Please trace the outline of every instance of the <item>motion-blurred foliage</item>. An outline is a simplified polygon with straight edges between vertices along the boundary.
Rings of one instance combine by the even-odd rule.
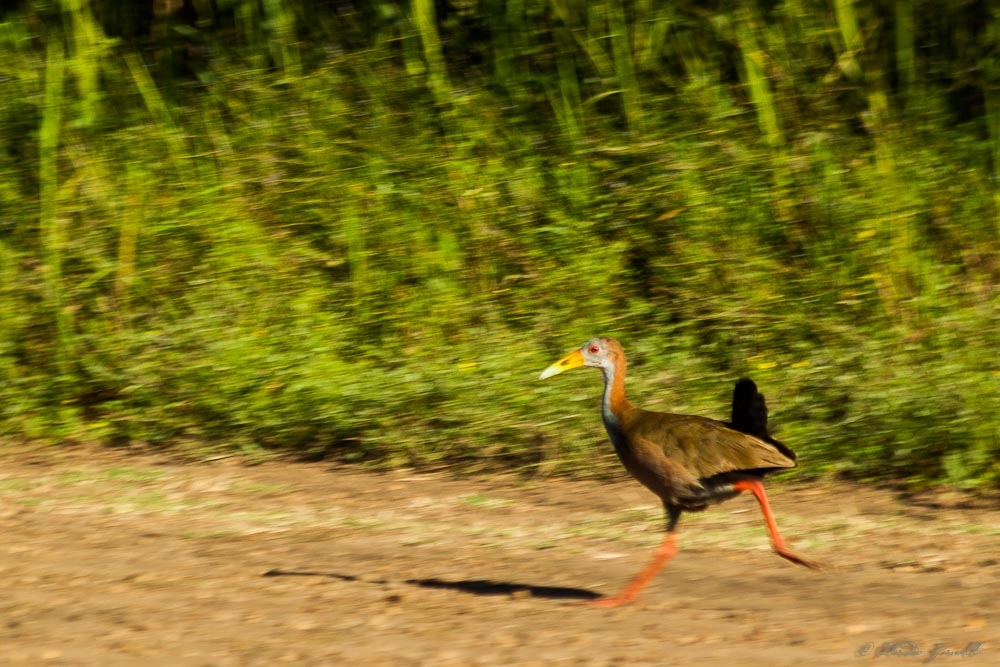
[[[779,435],[800,451],[805,469],[921,483],[994,484],[1000,479],[1000,373],[997,287],[1000,280],[1000,21],[990,2],[806,0],[717,2],[431,0],[329,3],[318,0],[20,0],[0,9],[0,366],[0,428],[7,439],[182,446],[198,451],[274,449],[385,462],[601,471],[612,461],[596,413],[599,379],[584,373],[539,384],[536,375],[550,361],[595,333],[617,335],[630,351],[633,398],[652,408],[725,416],[730,383],[741,373],[755,377],[768,396]]]

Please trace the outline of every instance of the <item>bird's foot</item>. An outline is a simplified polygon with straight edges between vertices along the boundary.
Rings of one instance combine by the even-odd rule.
[[[818,570],[827,569],[828,566],[823,562],[809,559],[800,556],[782,546],[774,546],[776,554],[789,561],[808,568]]]

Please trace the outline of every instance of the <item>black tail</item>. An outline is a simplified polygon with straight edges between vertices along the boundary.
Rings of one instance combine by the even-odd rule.
[[[750,378],[742,378],[736,383],[733,393],[731,419],[730,425],[734,429],[763,439],[769,436],[767,425],[768,413],[764,396],[759,392],[755,383]]]
[[[793,451],[782,443],[771,437],[768,428],[768,412],[764,396],[759,392],[755,383],[750,378],[742,378],[736,382],[733,393],[731,420],[728,425],[735,430],[752,435],[773,445],[794,461],[796,457]]]

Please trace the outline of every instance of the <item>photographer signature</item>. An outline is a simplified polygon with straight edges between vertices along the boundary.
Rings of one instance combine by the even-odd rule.
[[[913,657],[926,656],[922,663],[930,663],[942,656],[972,657],[982,654],[984,642],[971,642],[961,649],[950,648],[943,643],[937,643],[928,651],[922,650],[917,642],[910,640],[884,642],[878,645],[871,642],[860,645],[855,652],[857,657],[866,657],[870,655],[875,658],[890,656],[901,657]]]

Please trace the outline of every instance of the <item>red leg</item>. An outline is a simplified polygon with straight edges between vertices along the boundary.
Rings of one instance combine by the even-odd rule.
[[[675,533],[672,529],[668,531],[662,543],[655,553],[653,560],[616,596],[584,601],[580,604],[604,608],[614,607],[632,602],[636,599],[638,595],[650,581],[677,552]]]
[[[732,488],[736,491],[751,491],[756,498],[761,508],[772,542],[774,551],[780,556],[792,562],[811,568],[821,568],[820,564],[806,559],[795,554],[788,548],[780,534],[775,520],[771,511],[763,485],[761,480],[741,480],[733,483]]]

